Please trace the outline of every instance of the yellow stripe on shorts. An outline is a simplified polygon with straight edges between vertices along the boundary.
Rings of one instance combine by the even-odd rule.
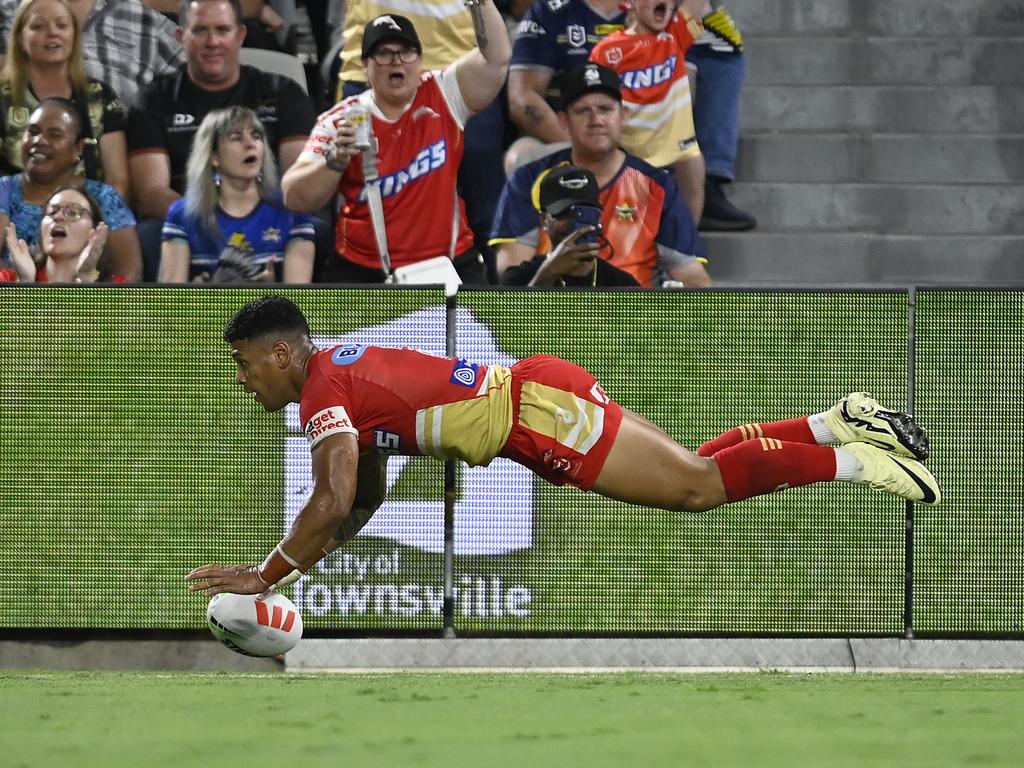
[[[519,423],[528,429],[551,438],[581,454],[587,454],[603,435],[605,411],[601,405],[583,399],[569,392],[534,382],[524,382],[521,395]]]

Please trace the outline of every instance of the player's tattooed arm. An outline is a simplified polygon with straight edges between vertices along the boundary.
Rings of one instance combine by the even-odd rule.
[[[481,8],[483,0],[466,0],[466,4],[470,11],[473,22],[475,36],[477,48],[486,56],[488,44],[488,38],[484,19]]]
[[[538,125],[544,122],[545,116],[535,105],[527,105],[524,110],[524,115],[531,124]]]

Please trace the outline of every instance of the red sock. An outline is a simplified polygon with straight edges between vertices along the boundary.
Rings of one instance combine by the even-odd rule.
[[[808,423],[808,416],[770,423],[758,424],[747,424],[731,429],[720,436],[702,445],[698,450],[698,455],[705,457],[712,456],[724,449],[748,440],[759,438],[773,438],[783,441],[815,445],[816,441]]]
[[[835,479],[836,471],[835,450],[830,446],[809,445],[766,438],[747,440],[716,453],[713,458],[719,465],[728,501],[733,502],[768,493],[787,487],[795,487]]]

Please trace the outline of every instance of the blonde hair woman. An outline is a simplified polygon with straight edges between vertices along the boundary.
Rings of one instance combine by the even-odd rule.
[[[312,278],[314,257],[314,218],[286,210],[280,200],[277,169],[271,149],[266,141],[264,127],[252,110],[238,106],[212,111],[203,120],[195,136],[187,168],[186,195],[173,203],[164,222],[159,282],[214,281],[282,281],[290,283],[309,283]]]
[[[23,0],[16,9],[13,19],[6,61],[0,77],[0,118],[3,130],[2,161],[6,173],[14,173],[22,168],[19,145],[30,115],[44,98],[62,97],[74,102],[82,122],[86,144],[80,163],[87,178],[106,181],[128,200],[128,178],[124,112],[114,91],[103,82],[87,77],[82,59],[78,21],[65,0]]]

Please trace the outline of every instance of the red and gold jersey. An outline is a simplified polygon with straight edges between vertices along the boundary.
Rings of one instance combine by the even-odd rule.
[[[678,12],[665,30],[657,35],[621,31],[608,36],[596,45],[589,56],[592,61],[614,69],[619,74],[623,101],[627,109],[625,127],[621,143],[627,149],[655,166],[667,166],[679,159],[698,156],[700,152],[694,129],[690,91],[685,59],[686,52],[702,32],[701,21],[687,18],[682,12]]]
[[[309,362],[300,401],[300,421],[311,448],[332,434],[349,433],[357,435],[360,451],[376,450],[390,453],[462,459],[472,466],[488,464],[505,445],[512,427],[511,376],[508,367],[477,365],[459,359],[433,356],[415,350],[347,344],[317,352]]]
[[[415,350],[346,344],[314,353],[307,367],[307,378],[300,395],[300,423],[312,449],[331,434],[356,434],[361,452],[370,451],[460,459],[472,466],[486,465],[498,455],[517,461],[554,484],[570,483],[587,490],[593,486],[612,447],[622,419],[622,407],[610,400],[592,374],[572,363],[543,354],[525,359],[511,368],[473,364],[461,359],[433,356]]]
[[[464,151],[463,126],[470,113],[462,100],[453,70],[426,72],[413,100],[400,118],[392,122],[386,119],[373,102],[371,90],[342,101],[320,116],[300,156],[323,162],[337,135],[336,121],[352,101],[360,101],[371,113],[378,149],[378,171],[391,263],[396,268],[441,255],[454,256],[473,246],[473,235],[467,221],[464,206],[456,191],[458,170]],[[346,259],[367,268],[381,268],[364,187],[362,156],[354,156],[342,176],[338,190],[344,202],[336,223],[336,248]]]

